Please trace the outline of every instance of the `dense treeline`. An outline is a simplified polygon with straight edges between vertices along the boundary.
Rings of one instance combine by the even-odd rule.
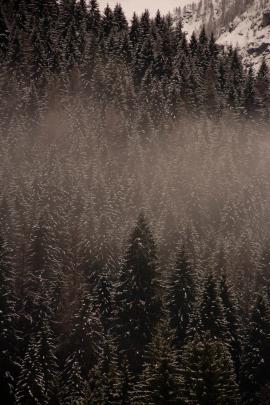
[[[257,74],[243,67],[235,49],[222,50],[202,31],[198,39],[194,34],[188,43],[180,25],[173,24],[170,16],[163,17],[159,13],[152,20],[147,12],[128,23],[120,6],[100,12],[96,1],[54,0],[3,0],[0,4],[0,117],[1,121],[0,202],[0,371],[1,401],[5,404],[201,404],[268,404],[270,388],[269,227],[270,202],[269,161],[269,74],[265,62]]]
[[[141,214],[129,239],[118,275],[115,280],[97,263],[95,269],[85,275],[80,290],[76,290],[79,300],[68,322],[68,333],[61,332],[62,319],[57,319],[61,302],[57,277],[47,265],[46,248],[42,242],[41,232],[33,241],[32,252],[27,259],[30,266],[26,275],[23,298],[19,299],[15,291],[16,278],[12,269],[8,246],[1,240],[1,356],[1,397],[5,404],[148,404],[265,404],[269,401],[270,353],[269,259],[263,257],[258,280],[258,291],[253,298],[251,309],[244,312],[228,277],[221,251],[215,265],[202,272],[195,265],[184,243],[176,250],[166,278],[162,278],[155,241],[145,216]]]
[[[1,52],[1,117],[9,122],[12,118],[12,114],[22,109],[32,114],[39,113],[47,107],[52,106],[54,97],[64,91],[70,91],[83,97],[93,96],[105,108],[116,104],[120,111],[132,117],[136,116],[142,126],[160,126],[163,121],[169,122],[188,112],[197,115],[205,113],[211,116],[218,116],[223,112],[229,110],[238,115],[269,116],[269,81],[267,68],[264,63],[256,77],[252,69],[245,72],[236,50],[223,51],[216,46],[214,37],[207,38],[204,28],[198,38],[194,34],[188,44],[180,22],[175,27],[171,16],[162,17],[158,11],[155,19],[151,19],[147,10],[139,19],[135,14],[129,26],[120,4],[113,10],[108,6],[101,15],[96,0],[91,1],[89,6],[84,0],[40,1],[39,0],[1,1],[0,20]]]

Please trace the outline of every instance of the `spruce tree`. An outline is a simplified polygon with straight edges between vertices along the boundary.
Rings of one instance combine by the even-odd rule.
[[[177,254],[176,260],[168,285],[168,297],[167,299],[171,326],[175,331],[177,345],[180,347],[183,343],[186,336],[187,329],[193,309],[195,298],[195,291],[194,272],[186,251],[184,246],[182,246]]]
[[[0,375],[1,399],[5,404],[10,405],[14,403],[14,397],[15,381],[18,371],[17,361],[19,360],[20,352],[20,335],[17,329],[16,301],[15,290],[15,280],[10,261],[9,255],[10,253],[7,245],[1,237],[0,242]]]
[[[16,403],[22,405],[26,403],[30,405],[47,404],[49,399],[46,392],[45,385],[44,371],[42,368],[40,355],[41,349],[41,343],[37,336],[32,336],[29,341],[29,343],[23,360],[21,366],[21,372],[18,379],[16,390]]]
[[[173,332],[167,320],[161,320],[157,328],[152,341],[146,351],[144,367],[143,371],[137,383],[134,387],[133,400],[133,404],[144,405],[182,404],[180,390],[181,384],[180,371],[178,363],[178,354],[173,345]]]
[[[57,404],[57,400],[58,362],[56,356],[56,339],[53,330],[53,314],[51,309],[52,305],[52,299],[49,295],[49,291],[44,291],[46,287],[45,284],[41,292],[41,296],[35,303],[35,317],[31,319],[32,324],[28,334],[23,335],[26,348],[24,357],[20,363],[20,372],[16,387],[16,399],[18,403],[23,404],[25,403],[34,404],[42,403],[47,404]]]
[[[97,310],[105,332],[106,332],[110,329],[112,325],[113,305],[112,289],[113,287],[108,275],[104,274],[100,274],[98,278],[93,294],[94,305]]]
[[[107,5],[104,11],[104,14],[101,21],[101,25],[102,35],[106,38],[108,38],[111,33],[112,30],[114,25],[114,19],[113,12],[109,6],[110,5]]]
[[[134,13],[132,18],[131,25],[129,31],[129,37],[133,47],[134,48],[138,43],[140,35],[140,24],[139,19],[136,13]]]
[[[257,105],[255,89],[255,80],[253,70],[251,67],[248,72],[248,75],[245,84],[243,95],[243,104],[247,118],[251,118],[255,116],[256,114],[256,109]]]
[[[73,362],[68,359],[73,359],[80,368],[80,373],[83,379],[86,380],[89,374],[90,370],[98,364],[99,360],[103,353],[104,341],[104,332],[97,309],[95,309],[92,298],[89,293],[85,293],[81,300],[79,308],[73,316],[73,327],[68,339],[67,348],[68,354],[66,364]]]
[[[183,383],[181,391],[184,404],[193,404],[198,403],[201,405],[235,405],[239,403],[239,389],[236,380],[236,376],[234,370],[234,366],[229,352],[226,346],[221,341],[210,339],[208,336],[202,337],[197,336],[193,339],[188,341],[183,350],[181,364]]]
[[[264,290],[267,292],[268,298],[270,298],[270,252],[269,243],[266,243],[261,253],[256,274],[256,289],[257,291]]]
[[[218,278],[214,272],[211,272],[205,276],[201,297],[198,296],[190,322],[188,329],[188,336],[195,336],[197,333],[202,336],[207,335],[214,340],[216,339],[228,343],[231,339],[228,328],[228,324],[225,317],[225,313],[218,286]]]
[[[91,0],[90,3],[90,7],[88,12],[87,23],[87,30],[91,32],[95,37],[98,37],[100,33],[101,23],[101,17],[98,4],[96,0]]]
[[[257,96],[257,100],[259,105],[259,111],[262,118],[263,119],[267,119],[269,118],[270,110],[270,98],[269,94],[270,86],[270,82],[269,69],[266,63],[265,59],[263,59],[263,61],[258,72],[257,76],[255,80],[255,84]]]
[[[122,386],[121,375],[118,363],[118,359],[115,342],[111,335],[107,333],[105,339],[102,356],[100,358],[97,364],[90,372],[87,381],[87,387],[86,404],[93,405],[115,405],[121,403],[125,403],[121,400],[122,392]]]
[[[127,21],[121,5],[119,4],[118,3],[115,7],[113,12],[114,28],[116,31],[117,32],[127,31],[128,29],[128,23]]]
[[[230,351],[234,363],[237,376],[239,376],[240,364],[240,360],[242,348],[242,326],[239,317],[239,312],[236,298],[232,287],[229,282],[225,273],[223,273],[220,282],[220,295],[222,302],[226,321],[230,339],[229,343]]]
[[[257,294],[256,302],[253,307],[250,321],[246,333],[241,364],[241,385],[244,404],[263,404],[259,399],[269,383],[270,379],[270,353],[269,349],[270,345],[270,313],[269,302],[265,293],[261,292]]]
[[[81,373],[81,368],[76,357],[74,353],[73,355],[67,358],[64,365],[63,373],[64,377],[62,381],[61,381],[59,393],[60,403],[64,405],[69,405],[73,403],[81,405],[85,403],[87,396],[87,384]]]
[[[130,363],[131,369],[135,372],[140,371],[143,360],[143,355],[146,345],[150,342],[154,326],[159,318],[160,312],[160,306],[157,261],[156,248],[152,233],[146,220],[144,215],[141,214],[131,235],[120,274],[119,281],[117,286],[115,295],[116,307],[116,331],[119,341],[120,352],[122,356],[126,354]]]
[[[119,397],[119,402],[123,405],[129,405],[133,403],[133,389],[135,381],[135,379],[130,369],[129,362],[126,355],[124,357],[119,365],[120,375]]]

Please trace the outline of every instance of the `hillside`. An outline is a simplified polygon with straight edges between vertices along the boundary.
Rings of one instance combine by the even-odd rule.
[[[241,15],[235,18],[231,24],[230,28],[225,30],[218,39],[218,43],[225,46],[230,46],[237,47],[243,59],[244,64],[249,67],[254,67],[257,71],[264,57],[270,67],[270,1],[266,1],[262,2],[256,1]]]
[[[214,32],[216,36],[218,44],[226,47],[230,46],[237,47],[245,65],[249,67],[252,66],[257,70],[264,57],[270,66],[270,0],[245,0],[241,1],[237,0],[201,0],[198,4],[193,3],[183,8],[183,10],[177,9],[175,12],[176,18],[182,18],[183,27],[189,39],[194,30],[197,34],[204,25],[208,33]]]

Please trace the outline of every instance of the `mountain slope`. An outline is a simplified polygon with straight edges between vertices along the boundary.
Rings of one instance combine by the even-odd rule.
[[[193,3],[181,9],[175,10],[176,18],[181,18],[183,23],[183,28],[189,39],[193,31],[197,34],[201,29],[204,25],[208,33],[214,32],[218,44],[225,47],[232,46],[238,48],[241,55],[246,66],[252,66],[257,70],[264,57],[270,67],[270,0],[200,0],[197,4]]]
[[[260,67],[263,57],[270,66],[270,1],[259,2],[261,1],[255,1],[243,14],[233,20],[230,29],[225,30],[218,39],[218,44],[226,46],[230,46],[237,47],[241,56],[246,66],[253,67],[257,70]]]

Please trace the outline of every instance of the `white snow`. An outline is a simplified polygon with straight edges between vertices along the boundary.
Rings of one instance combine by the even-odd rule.
[[[198,34],[203,25],[214,30],[218,36],[217,43],[226,47],[230,46],[237,47],[245,65],[248,67],[253,66],[256,71],[261,64],[263,58],[270,64],[270,25],[263,27],[262,23],[264,10],[270,10],[270,0],[254,0],[253,4],[247,7],[243,13],[234,18],[236,0],[226,0],[226,2],[219,0],[213,0],[212,2],[207,0],[201,3],[200,9],[197,4],[192,4],[186,7],[182,10],[181,16],[183,24],[183,29],[189,39],[194,31]],[[222,13],[222,3],[227,5],[225,7],[227,14],[224,22],[224,13]]]
[[[257,71],[264,57],[270,67],[270,25],[262,27],[263,11],[270,7],[270,1],[265,2],[266,7],[261,7],[260,1],[256,1],[254,5],[248,8],[248,10],[239,17],[236,18],[233,22],[230,30],[226,30],[218,39],[217,43],[221,45],[237,47],[242,58],[246,66],[253,66]]]

